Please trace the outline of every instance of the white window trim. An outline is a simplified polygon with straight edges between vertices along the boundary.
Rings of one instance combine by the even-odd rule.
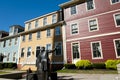
[[[91,51],[92,59],[103,59],[103,55],[102,48],[101,41],[93,41],[95,42],[91,42]],[[101,57],[98,57],[94,58],[93,55],[93,50],[92,43],[99,43],[100,45],[101,53]]]
[[[51,46],[51,51],[52,49],[52,44],[51,43],[47,43],[45,47],[45,51],[47,47],[47,44],[50,44]]]
[[[57,18],[57,14],[53,14],[52,16],[52,24],[53,24],[57,22]],[[55,15],[56,17],[55,16],[56,19],[53,18],[53,15]],[[53,19],[56,20],[54,23],[53,20]]]
[[[117,55],[116,45],[115,42],[116,40],[120,40],[120,38],[116,39],[113,40],[115,53],[116,54],[116,58],[120,58],[120,56]]]
[[[41,31],[37,31],[36,34],[36,38],[37,40],[41,39]],[[38,32],[40,32],[40,38],[38,38]]]
[[[35,28],[38,28],[39,26],[39,19],[34,21]],[[36,27],[36,23],[37,21],[37,25]]]
[[[62,56],[63,54],[63,46],[62,42],[55,42],[55,48],[57,43],[61,43],[61,55],[56,55],[56,51],[55,54],[55,56]]]
[[[110,0],[110,4],[112,5],[120,3],[120,2],[112,3],[112,0]]]
[[[89,10],[88,10],[87,6],[87,2],[85,3],[86,9],[86,11],[91,11],[96,9],[95,2],[94,0],[93,1],[94,8]]]
[[[48,38],[52,36],[51,31],[51,29],[46,29],[46,37]],[[47,30],[50,30],[50,36],[47,36]]]
[[[30,56],[27,56],[25,57],[30,58],[32,54],[32,47],[29,48],[31,48],[31,52]],[[27,55],[28,55],[28,50],[29,46],[27,49]]]
[[[69,7],[69,14],[70,16],[74,16],[74,15],[78,14],[78,10],[77,5],[72,5],[76,7],[76,14],[71,14],[71,8],[72,6]]]
[[[115,15],[120,14],[120,12],[118,13],[113,14],[115,26],[117,27],[120,27],[120,25],[118,26],[117,25]]]
[[[72,48],[74,43],[78,43],[78,44],[79,50],[78,48],[79,54],[79,58],[75,58],[81,60],[81,55],[80,46],[80,42],[78,41],[76,42],[72,42],[71,45],[71,53],[72,63],[74,63],[73,56],[73,49]]]
[[[71,23],[70,26],[70,35],[74,35],[78,35],[79,33],[79,26],[78,23]],[[71,32],[72,28],[71,28],[73,24],[77,24],[78,32],[78,33],[74,34],[72,34],[72,30]]]
[[[96,18],[92,18],[94,19],[90,19],[88,20],[88,24],[89,32],[100,31],[99,30],[98,19]],[[97,24],[97,30],[91,30],[93,31],[90,30],[90,26],[89,21],[91,21],[92,20],[96,20]]]

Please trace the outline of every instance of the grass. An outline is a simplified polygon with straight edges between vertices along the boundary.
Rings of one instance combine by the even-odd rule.
[[[95,69],[89,70],[85,70],[71,69],[65,69],[57,71],[59,73],[73,73],[86,74],[118,74],[117,70],[113,70],[101,69]]]

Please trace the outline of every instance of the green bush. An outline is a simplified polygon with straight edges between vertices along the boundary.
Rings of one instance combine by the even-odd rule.
[[[91,69],[92,67],[92,65],[90,61],[88,60],[80,60],[76,62],[75,66],[79,69]]]
[[[13,68],[13,63],[8,63],[8,68]]]
[[[98,69],[106,69],[105,63],[93,63],[92,66],[93,64],[93,68]]]
[[[120,62],[120,60],[108,60],[105,62],[106,68],[107,69],[115,69],[116,71],[117,67],[117,63],[118,65]]]
[[[69,64],[64,64],[64,67],[67,69],[76,69],[76,68],[75,64],[73,64],[67,63]]]
[[[4,67],[3,63],[0,63],[0,69],[3,69]]]

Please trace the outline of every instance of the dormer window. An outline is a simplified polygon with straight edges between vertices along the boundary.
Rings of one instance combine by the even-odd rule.
[[[32,29],[31,28],[31,23],[28,23],[28,30]]]

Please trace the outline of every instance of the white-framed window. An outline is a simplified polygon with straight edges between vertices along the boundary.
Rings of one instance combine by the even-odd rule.
[[[32,33],[30,33],[29,36],[29,40],[32,40]]]
[[[62,42],[55,42],[55,46],[57,49],[55,52],[56,57],[57,56],[61,56],[62,54]]]
[[[16,52],[14,52],[13,57],[13,61],[15,61],[16,57]]]
[[[25,48],[22,48],[21,51],[21,57],[24,57],[25,52]]]
[[[75,59],[79,59],[80,58],[80,54],[79,47],[80,49],[79,44],[78,42],[75,42],[71,44],[72,48],[71,46],[72,50],[72,59],[74,60]]]
[[[52,16],[52,23],[56,23],[57,21],[57,16],[58,15],[54,14]]]
[[[37,39],[40,39],[41,35],[41,32],[39,31],[37,31]]]
[[[88,22],[89,30],[90,32],[99,30],[98,25],[98,20],[96,19],[90,19]]]
[[[99,41],[95,42],[91,42],[91,49],[92,53],[91,51],[92,55],[92,59],[102,59],[103,58],[102,51],[101,42]]]
[[[55,35],[60,35],[61,33],[60,27],[55,27]]]
[[[6,47],[6,41],[7,40],[3,41],[3,47]]]
[[[73,23],[75,24],[71,24],[71,34],[78,34],[78,29],[79,31],[77,23]]]
[[[32,29],[31,28],[31,22],[29,22],[28,25],[28,30]]]
[[[41,47],[39,46],[37,46],[36,49],[36,56],[37,58],[39,54],[41,50],[40,51]]]
[[[28,47],[27,53],[27,57],[30,57],[31,55],[31,50],[32,52],[31,47]]]
[[[114,4],[116,3],[120,3],[120,0],[111,0],[111,3]]]
[[[95,5],[94,0],[88,0],[86,1],[87,9],[87,10],[91,10],[95,9]]]
[[[7,61],[11,60],[10,59],[10,53],[8,53],[7,57]]]
[[[35,23],[35,27],[38,27],[38,20],[36,20]]]
[[[24,43],[25,39],[25,35],[22,36],[22,40]]]
[[[51,35],[51,30],[49,29],[47,29],[47,35],[45,36],[50,37]]]
[[[114,39],[114,44],[116,55],[117,58],[120,58],[120,39]]]
[[[114,14],[114,19],[116,27],[120,27],[120,13],[116,13],[118,14]]]
[[[43,26],[47,25],[47,17],[46,17],[44,18],[43,19]]]
[[[50,44],[46,44],[46,50],[51,50],[52,49],[52,45]]]
[[[77,13],[76,4],[75,6],[71,6],[70,8],[70,12],[72,16],[73,15]]]

